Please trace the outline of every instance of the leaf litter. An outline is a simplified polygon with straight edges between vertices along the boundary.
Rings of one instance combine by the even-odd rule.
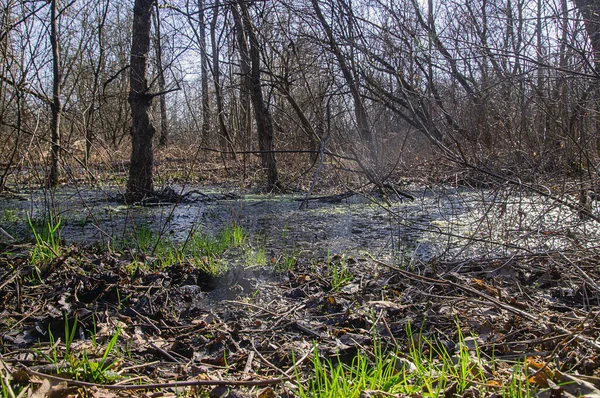
[[[272,252],[267,265],[246,268],[235,264],[217,277],[183,260],[161,268],[152,266],[152,257],[71,246],[39,270],[30,264],[26,245],[7,243],[0,257],[0,287],[1,379],[8,396],[30,396],[203,395],[222,397],[296,397],[299,385],[314,378],[313,356],[350,365],[359,353],[373,358],[377,344],[396,357],[398,372],[410,375],[418,366],[409,354],[413,349],[437,361],[440,346],[453,357],[468,355],[470,379],[465,387],[451,382],[442,391],[443,396],[502,396],[500,390],[519,376],[531,386],[530,396],[547,397],[600,396],[599,281],[600,252],[596,248],[553,250],[531,250],[523,254],[508,253],[504,256],[457,258],[451,261],[431,259],[398,265],[367,255],[332,255],[319,259],[295,257],[290,265],[279,266],[284,253]],[[360,397],[402,396],[365,388]],[[85,381],[95,371],[107,375],[104,383]],[[432,396],[433,392],[423,388],[412,396]],[[517,375],[514,364],[521,364],[523,372]],[[135,261],[145,266],[130,267]]]

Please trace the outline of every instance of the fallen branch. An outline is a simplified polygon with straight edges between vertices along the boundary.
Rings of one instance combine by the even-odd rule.
[[[141,384],[107,385],[68,379],[61,377],[38,372],[21,365],[26,373],[32,376],[49,379],[54,381],[65,382],[72,385],[84,387],[93,387],[111,390],[144,390],[170,388],[196,386],[244,386],[248,387],[257,386],[264,386],[278,384],[295,378],[293,377],[284,377],[272,379],[256,380],[249,380],[245,381],[239,380],[235,381],[231,380],[198,380],[162,383]]]
[[[473,294],[482,298],[505,310],[513,313],[531,321],[537,324],[540,324],[542,320],[539,316],[533,315],[529,313],[502,302],[492,297],[469,286],[467,286],[445,279],[437,279],[421,276],[399,268],[370,256],[371,259],[378,264],[385,266],[395,271],[412,280],[417,280],[429,283],[441,285],[449,285]]]

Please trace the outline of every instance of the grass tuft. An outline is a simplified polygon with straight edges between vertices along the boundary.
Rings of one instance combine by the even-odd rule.
[[[408,334],[410,343],[406,353],[384,352],[381,343],[374,339],[373,349],[368,352],[359,352],[350,363],[343,363],[338,359],[321,359],[316,343],[313,351],[312,368],[313,377],[307,382],[301,381],[301,372],[296,370],[298,385],[298,396],[302,398],[340,397],[357,398],[365,396],[416,396],[429,397],[452,396],[487,396],[493,394],[497,396],[523,398],[533,396],[535,390],[526,376],[523,363],[518,363],[506,371],[502,380],[494,361],[483,361],[478,348],[467,348],[464,337],[459,328],[457,351],[452,353],[442,344],[426,338],[419,334],[413,335],[409,327]]]
[[[57,258],[61,255],[61,245],[60,240],[61,222],[60,218],[56,218],[52,217],[47,223],[41,223],[35,222],[32,218],[28,216],[28,224],[34,239],[34,246],[31,252],[31,263],[35,270],[37,279],[41,281],[41,272],[40,268],[48,264],[53,260]]]
[[[67,317],[65,316],[64,326],[65,330],[65,339],[64,346],[57,341],[49,329],[50,348],[49,352],[45,353],[37,351],[43,358],[54,365],[58,373],[70,374],[74,379],[93,383],[102,384],[113,382],[119,378],[118,374],[112,371],[117,361],[110,360],[109,356],[115,352],[115,347],[121,331],[118,327],[114,334],[103,351],[103,355],[98,359],[90,357],[85,349],[80,352],[76,352],[73,348],[73,344],[76,334],[78,326],[78,321],[76,317],[71,326]],[[95,324],[91,338],[94,348],[97,344],[97,340],[95,334]]]
[[[169,238],[157,236],[149,227],[144,226],[136,228],[133,234],[126,237],[113,246],[118,250],[129,248],[135,248],[137,256],[128,268],[129,274],[134,274],[147,263],[141,259],[149,259],[148,263],[155,269],[161,269],[176,263],[189,262],[211,274],[216,275],[227,271],[227,262],[222,258],[228,250],[246,245],[247,235],[241,226],[233,225],[225,228],[214,235],[193,231],[185,242],[176,242]]]

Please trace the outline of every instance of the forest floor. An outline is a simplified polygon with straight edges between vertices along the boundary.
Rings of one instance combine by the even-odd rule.
[[[345,382],[348,389],[327,396],[385,397],[600,396],[600,251],[591,247],[525,253],[493,258],[485,256],[449,261],[434,258],[426,262],[406,263],[364,255],[333,255],[322,258],[266,254],[264,259],[251,266],[231,265],[215,271],[213,259],[226,263],[241,253],[241,240],[215,255],[163,257],[123,245],[119,250],[54,242],[51,233],[28,242],[0,242],[0,376],[2,396],[123,396],[298,397],[319,396],[318,391],[339,391],[330,385]],[[228,171],[215,166],[215,182]],[[158,172],[167,183],[169,174],[168,168]],[[386,369],[379,378],[372,373]],[[362,377],[355,368],[364,366]]]

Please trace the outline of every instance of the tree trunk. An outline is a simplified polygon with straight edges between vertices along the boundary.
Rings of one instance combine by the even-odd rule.
[[[592,123],[594,124],[593,131],[598,131],[599,118],[598,113],[598,109],[600,97],[600,3],[596,0],[574,0],[575,5],[583,17],[585,28],[590,40],[593,53],[593,63],[596,75],[594,80],[591,85],[591,96],[595,113]],[[580,204],[580,213],[579,215],[581,219],[588,219],[590,214],[587,189],[581,181]],[[589,165],[582,155],[582,151],[586,144],[585,128],[581,128],[579,139],[579,164],[585,162],[585,168],[589,169]],[[600,146],[598,142],[598,138],[596,138],[596,147]]]
[[[129,200],[140,200],[145,194],[153,192],[153,153],[152,140],[155,130],[149,117],[149,112],[153,96],[149,93],[148,80],[148,56],[150,45],[150,25],[152,5],[154,0],[135,0],[134,8],[130,65],[130,86],[129,101],[131,106],[132,120],[131,134],[132,142],[131,162],[129,172],[129,178],[127,186],[127,196]]]
[[[51,165],[47,183],[49,187],[54,187],[58,186],[59,174],[60,145],[60,126],[62,113],[61,88],[60,52],[58,42],[58,13],[57,0],[51,0],[51,25],[50,40],[52,52],[53,78],[53,98],[51,104]]]
[[[261,83],[260,60],[260,53],[258,40],[251,22],[249,13],[245,3],[242,1],[238,1],[239,11],[234,4],[233,9],[233,13],[236,25],[238,39],[240,50],[242,75],[246,78],[244,80],[249,90],[257,128],[259,147],[263,167],[267,170],[267,189],[272,189],[277,188],[278,182],[278,174],[275,156],[273,152],[273,125],[270,112],[264,100]],[[247,36],[250,45],[249,50],[246,41]]]
[[[590,40],[594,54],[594,63],[597,74],[600,74],[600,3],[596,0],[574,0],[575,5],[583,17],[585,28]]]

